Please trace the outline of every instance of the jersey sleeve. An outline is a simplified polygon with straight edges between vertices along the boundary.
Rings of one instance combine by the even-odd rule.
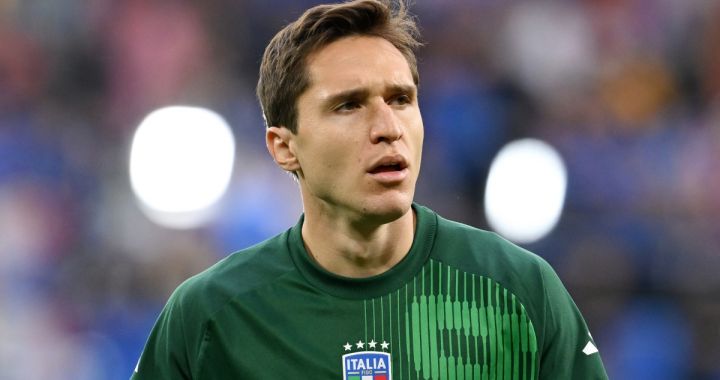
[[[191,379],[199,348],[196,343],[200,338],[192,336],[200,334],[201,328],[188,321],[189,317],[185,311],[191,305],[184,305],[188,300],[183,293],[182,285],[172,295],[162,311],[152,330],[133,374],[130,380],[150,380]],[[193,333],[197,329],[198,333]]]
[[[545,292],[545,299],[544,312],[545,316],[544,333],[545,337],[540,356],[540,380],[576,379],[593,380],[604,380],[608,378],[599,353],[586,324],[579,310],[556,273],[544,260],[541,271]]]

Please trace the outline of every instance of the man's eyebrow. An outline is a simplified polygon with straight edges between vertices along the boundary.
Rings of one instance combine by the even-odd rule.
[[[326,106],[330,107],[347,100],[358,100],[363,99],[368,97],[370,92],[368,89],[360,88],[356,88],[332,94],[325,98],[323,102]]]
[[[339,103],[350,100],[358,101],[368,97],[370,93],[369,89],[361,88],[356,88],[329,95],[322,101],[326,106],[331,107]],[[385,92],[391,94],[404,94],[415,95],[417,88],[415,85],[398,84],[394,84],[388,86]]]
[[[392,94],[405,94],[414,95],[417,91],[417,87],[414,85],[398,84],[394,84],[388,87],[388,92]]]

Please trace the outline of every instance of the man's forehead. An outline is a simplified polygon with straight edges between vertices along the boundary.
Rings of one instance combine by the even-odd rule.
[[[309,63],[316,61],[321,61],[329,58],[334,59],[341,58],[353,53],[362,55],[362,51],[381,50],[386,54],[402,56],[402,53],[389,41],[379,36],[365,35],[352,35],[345,36],[323,45],[313,50],[307,57]]]
[[[310,87],[321,87],[315,90],[332,93],[354,89],[377,87],[391,88],[415,86],[410,66],[402,53],[388,41],[378,37],[366,36],[354,36],[344,38],[329,44],[315,52],[308,57],[306,69],[309,77]]]

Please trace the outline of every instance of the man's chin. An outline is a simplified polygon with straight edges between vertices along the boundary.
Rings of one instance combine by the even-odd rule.
[[[368,202],[363,208],[363,212],[365,217],[373,221],[373,223],[382,224],[390,223],[401,218],[410,211],[412,203],[412,198],[408,197],[405,199],[380,199],[374,202]]]

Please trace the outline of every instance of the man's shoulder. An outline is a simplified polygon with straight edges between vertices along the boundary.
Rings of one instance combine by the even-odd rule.
[[[200,309],[210,310],[217,309],[235,297],[276,281],[295,269],[288,253],[288,238],[289,230],[255,245],[233,253],[218,262],[207,269],[185,280],[175,291],[171,297],[171,301],[185,305],[190,304]]]
[[[438,238],[445,240],[451,240],[461,244],[475,246],[484,250],[488,250],[500,252],[505,255],[517,256],[521,260],[543,260],[535,254],[509,241],[495,232],[489,231],[463,223],[443,218],[442,216],[438,216]]]
[[[538,255],[507,240],[496,233],[438,217],[438,232],[432,258],[460,271],[490,279],[516,296],[521,304],[528,309],[534,320],[540,320],[549,282],[555,283],[557,276],[548,262]]]
[[[509,272],[539,275],[543,271],[549,269],[549,264],[540,256],[507,240],[496,233],[438,216],[438,232],[434,251],[438,259],[445,262],[467,268],[484,275],[499,276],[504,272]]]

